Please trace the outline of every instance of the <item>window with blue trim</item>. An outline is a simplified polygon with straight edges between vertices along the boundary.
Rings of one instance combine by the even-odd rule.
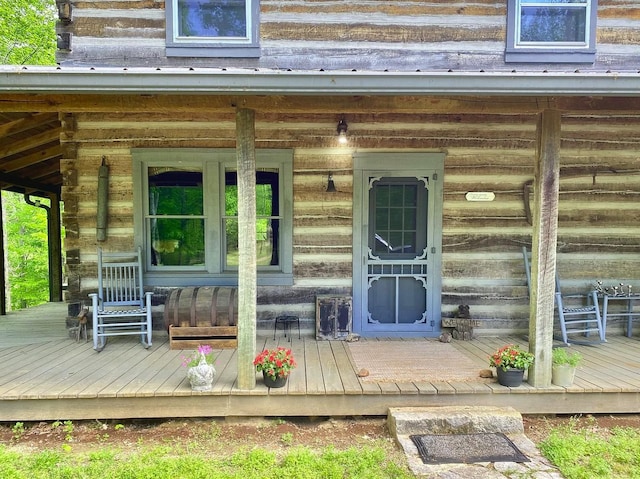
[[[145,282],[150,286],[163,285],[189,286],[205,284],[226,285],[237,285],[239,250],[238,173],[234,149],[165,148],[132,149],[134,190],[134,234],[136,244],[144,248],[146,260]],[[293,155],[291,150],[261,150],[256,150],[256,244],[258,279],[259,285],[290,285],[293,281],[292,171]]]
[[[166,0],[167,44],[167,56],[216,57],[259,57],[259,0]]]
[[[591,63],[595,60],[596,41],[597,0],[508,0],[507,43],[505,61],[510,62],[567,63]]]

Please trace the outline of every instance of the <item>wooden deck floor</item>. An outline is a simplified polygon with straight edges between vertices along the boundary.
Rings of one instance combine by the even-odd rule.
[[[217,375],[212,392],[192,393],[180,360],[183,351],[170,350],[166,336],[158,332],[151,350],[146,350],[132,338],[112,338],[103,352],[97,354],[90,343],[74,341],[65,334],[52,333],[51,339],[39,329],[34,340],[6,341],[8,324],[0,322],[0,421],[75,419],[106,419],[178,417],[245,416],[385,416],[389,407],[468,405],[511,406],[525,414],[627,413],[640,411],[640,342],[637,338],[611,337],[607,343],[597,346],[571,346],[581,352],[585,359],[578,371],[575,386],[569,387],[534,388],[526,384],[517,388],[504,388],[495,382],[377,383],[366,382],[357,377],[347,343],[340,341],[316,341],[312,338],[294,339],[290,344],[279,334],[275,342],[272,336],[258,338],[258,349],[283,344],[292,348],[299,364],[285,388],[269,390],[258,380],[256,388],[249,391],[237,389],[236,350],[221,350],[216,362]],[[458,341],[452,343],[460,352],[474,361],[480,370],[487,367],[487,356],[501,345],[511,341],[526,345],[520,337],[481,337],[468,342]],[[29,330],[24,321],[23,336]]]

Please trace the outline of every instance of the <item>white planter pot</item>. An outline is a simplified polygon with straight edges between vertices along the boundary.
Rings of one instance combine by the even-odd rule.
[[[575,375],[576,367],[564,364],[562,365],[556,365],[552,367],[552,383],[559,386],[566,387],[573,385]]]

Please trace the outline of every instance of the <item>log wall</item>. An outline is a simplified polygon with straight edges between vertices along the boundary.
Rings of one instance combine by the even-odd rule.
[[[504,69],[562,69],[575,70],[573,65],[504,65],[507,1],[481,0],[454,3],[447,0],[362,1],[358,0],[260,0],[261,13],[260,28],[261,57],[257,59],[223,59],[167,58],[165,51],[165,0],[77,0],[73,2],[72,22],[58,25],[58,32],[71,34],[71,52],[59,51],[58,61],[65,65],[107,65],[121,67],[144,66],[214,66],[289,69],[354,69],[415,71],[440,70],[470,71]],[[597,61],[592,65],[580,65],[580,70],[636,70],[638,58],[636,46],[640,43],[640,8],[635,0],[598,0]]]
[[[531,114],[476,115],[361,113],[348,116],[350,145],[345,147],[336,146],[335,115],[276,112],[256,113],[256,148],[290,148],[294,150],[293,182],[294,212],[293,233],[294,287],[259,287],[259,318],[269,318],[282,313],[297,314],[306,319],[313,319],[316,294],[350,294],[352,269],[352,154],[357,150],[446,151],[444,183],[442,284],[443,315],[448,316],[461,304],[469,304],[472,318],[483,320],[480,330],[525,329],[528,319],[528,298],[520,247],[530,245],[532,228],[524,211],[525,185],[533,179],[536,116]],[[640,118],[632,116],[563,115],[558,254],[560,275],[570,292],[584,289],[598,279],[611,284],[640,280],[640,172],[638,148],[640,141]],[[132,172],[131,148],[188,147],[231,148],[235,146],[234,114],[197,112],[191,114],[161,113],[80,113],[63,117],[63,138],[68,157],[60,163],[65,179],[63,192],[69,284],[68,300],[84,300],[95,285],[96,255],[96,200],[98,168],[104,156],[110,168],[107,241],[101,246],[113,250],[133,248]],[[464,195],[472,191],[494,192],[494,202],[469,202]],[[337,193],[325,192],[329,171],[333,174]]]

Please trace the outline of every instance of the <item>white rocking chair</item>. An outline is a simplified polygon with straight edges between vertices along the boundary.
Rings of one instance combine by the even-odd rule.
[[[98,252],[98,292],[89,294],[92,301],[93,331],[93,348],[99,352],[103,350],[109,336],[132,335],[139,335],[144,348],[149,348],[152,343],[152,325],[151,304],[152,292],[144,292],[142,277],[142,261],[140,247],[136,252],[116,253],[104,253],[99,247]]]
[[[605,342],[605,333],[598,303],[597,293],[594,289],[587,294],[581,294],[563,295],[560,288],[560,283],[558,275],[556,270],[555,289],[555,302],[558,313],[561,335],[561,339],[567,346],[571,343],[578,344],[593,344]],[[530,254],[524,246],[522,249],[529,293],[531,292],[531,275]],[[565,299],[574,298],[580,301],[580,305],[567,305]],[[574,339],[576,334],[582,335],[583,339]],[[598,336],[592,336],[593,340],[588,339],[593,332]]]

